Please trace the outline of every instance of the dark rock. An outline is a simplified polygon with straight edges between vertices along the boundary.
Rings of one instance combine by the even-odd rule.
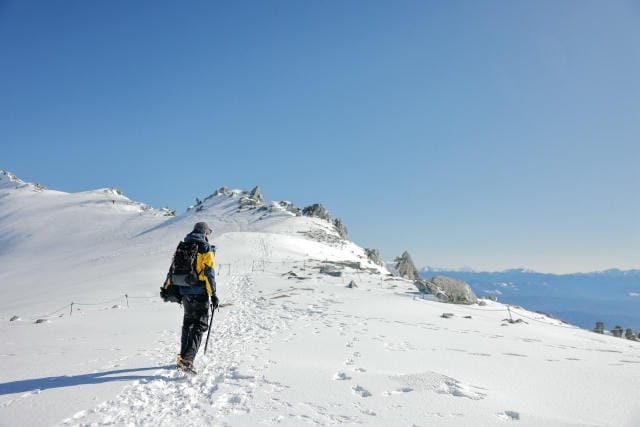
[[[301,214],[301,212],[299,208],[298,208],[290,202],[286,201],[282,201],[278,202],[278,205],[286,211],[287,211],[297,216]]]
[[[320,204],[314,204],[303,208],[302,213],[305,216],[314,217],[326,220],[327,221],[331,221],[332,219],[328,211]]]
[[[226,195],[230,195],[231,193],[228,187],[224,186],[220,188],[213,193],[213,196]]]
[[[602,322],[596,322],[596,326],[595,327],[594,332],[602,334],[604,334],[604,323]]]
[[[260,190],[259,186],[257,186],[249,193],[249,197],[257,202],[257,203],[262,204],[264,203],[264,200]]]
[[[631,328],[627,328],[625,334],[625,338],[629,339],[630,340],[637,340],[637,336],[633,331]]]
[[[611,330],[612,335],[615,337],[622,337],[623,332],[623,328],[621,326],[617,325]]]
[[[348,231],[346,227],[342,222],[340,219],[337,218],[333,220],[333,224],[336,230],[340,236],[341,238],[346,239],[348,234]]]

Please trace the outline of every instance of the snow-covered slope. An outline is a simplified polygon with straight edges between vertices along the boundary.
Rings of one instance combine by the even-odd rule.
[[[640,407],[635,392],[639,379],[640,347],[637,343],[594,334],[525,310],[491,302],[483,306],[452,306],[421,298],[410,282],[388,276],[384,270],[368,261],[361,247],[341,239],[332,225],[324,220],[293,215],[282,204],[242,205],[243,191],[220,192],[176,217],[131,201],[112,189],[70,194],[43,189],[0,174],[0,332],[2,369],[0,373],[0,425],[288,425],[498,425],[515,422],[524,425],[637,425],[640,421]],[[161,302],[157,295],[176,243],[201,219],[214,227],[219,295],[223,306],[215,315],[207,355],[201,350],[196,362],[201,372],[194,378],[183,377],[171,368],[179,348],[180,306]]]

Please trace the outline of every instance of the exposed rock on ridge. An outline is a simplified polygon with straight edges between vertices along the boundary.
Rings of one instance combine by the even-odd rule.
[[[421,292],[433,294],[439,299],[445,302],[460,304],[474,304],[479,300],[469,285],[464,281],[444,276],[435,276],[430,279],[420,279],[415,281],[415,285]]]
[[[301,210],[290,202],[286,201],[275,202],[267,207],[258,185],[250,191],[231,190],[224,185],[205,199],[205,201],[216,196],[229,196],[227,197],[239,196],[239,209],[257,209],[260,211],[272,212],[283,211],[288,212],[294,215],[303,215],[305,216],[319,218],[331,223],[341,239],[346,240],[348,235],[348,230],[342,221],[338,218],[333,219],[328,211],[322,205],[317,203],[306,207]],[[195,209],[200,210],[204,208],[203,200],[196,199]]]
[[[376,249],[364,248],[367,258],[375,264],[377,265],[384,266],[384,262],[381,259],[380,253],[378,249]]]
[[[420,277],[413,261],[409,253],[406,250],[402,255],[394,260],[396,264],[395,268],[399,276],[411,280],[419,280]]]
[[[347,239],[348,231],[346,227],[339,218],[333,219],[328,211],[320,204],[313,204],[302,209],[302,214],[306,216],[319,218],[332,223],[338,233],[342,239]]]
[[[418,288],[420,292],[432,294],[444,302],[460,304],[473,304],[478,301],[477,297],[470,287],[466,282],[444,276],[435,276],[430,279],[423,279],[421,278],[409,253],[406,250],[400,257],[395,258],[395,270],[398,276],[414,281],[414,285]]]

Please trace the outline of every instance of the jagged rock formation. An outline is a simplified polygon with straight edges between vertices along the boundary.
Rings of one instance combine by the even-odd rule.
[[[264,206],[264,200],[261,193],[260,189],[257,185],[255,188],[241,197],[239,202],[241,208],[255,208]]]
[[[298,216],[301,214],[301,210],[291,203],[292,202],[286,201],[281,201],[276,203],[276,205],[280,208],[284,209],[286,211]],[[273,211],[273,207],[271,210]]]
[[[377,249],[364,248],[367,258],[372,262],[377,265],[384,266],[384,262],[381,259],[379,250]]]
[[[445,302],[460,304],[472,304],[477,303],[478,298],[467,283],[463,281],[444,276],[435,276],[430,279],[422,279],[414,281],[416,286],[421,292],[433,294],[439,299]]]
[[[394,260],[396,264],[395,268],[399,276],[411,280],[419,280],[420,278],[417,270],[409,253],[406,250],[402,255]]]
[[[305,216],[314,217],[326,220],[327,222],[332,220],[331,216],[327,210],[320,204],[316,204],[318,203],[303,208],[302,213]]]
[[[348,234],[348,231],[346,227],[339,218],[337,218],[333,220],[333,224],[336,229],[336,230],[340,236],[344,239],[346,239]]]
[[[348,231],[346,227],[339,218],[333,219],[328,211],[320,204],[317,203],[306,207],[302,209],[302,215],[312,217],[319,218],[332,223],[337,232],[342,239],[347,239]]]
[[[272,202],[269,206],[266,205],[259,186],[255,187],[250,191],[231,190],[224,185],[205,199],[205,201],[217,196],[239,197],[239,210],[244,210],[257,209],[258,211],[266,213],[280,212],[285,211],[297,216],[301,215],[318,218],[322,219],[332,224],[340,239],[345,240],[347,239],[348,232],[347,228],[339,218],[333,219],[328,211],[320,204],[314,204],[306,207],[301,210],[288,201]],[[204,208],[204,202],[196,198],[195,210],[200,210]]]
[[[212,194],[212,198],[214,196],[228,195],[227,196],[231,195],[231,192],[228,187],[224,186],[222,187],[221,187]]]

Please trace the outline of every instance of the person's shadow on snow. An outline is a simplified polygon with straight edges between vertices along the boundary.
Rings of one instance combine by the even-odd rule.
[[[49,389],[74,386],[78,385],[97,384],[119,381],[150,381],[160,379],[171,381],[175,379],[165,375],[147,375],[141,374],[146,371],[165,369],[170,370],[175,370],[175,365],[167,365],[142,368],[135,368],[98,372],[89,374],[57,376],[13,381],[4,383],[0,383],[0,395],[38,391],[43,391]],[[141,375],[134,375],[137,371]]]

